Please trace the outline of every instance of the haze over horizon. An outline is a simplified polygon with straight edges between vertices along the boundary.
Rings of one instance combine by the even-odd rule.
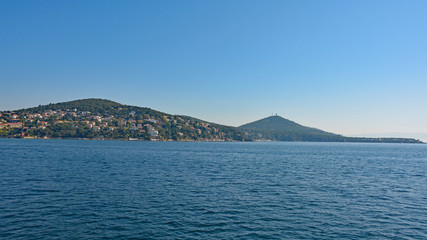
[[[426,142],[427,124],[427,33],[424,29],[427,22],[427,1],[267,1],[89,1],[1,1],[0,6],[0,83],[3,91],[0,97],[0,110],[10,110],[86,98],[103,98],[125,104],[146,107],[172,114],[182,114],[221,124],[237,126],[275,114],[307,126],[345,135],[400,133],[416,133]]]

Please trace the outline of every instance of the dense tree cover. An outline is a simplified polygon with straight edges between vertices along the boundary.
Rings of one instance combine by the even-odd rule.
[[[415,139],[407,138],[373,138],[351,137],[347,137],[340,135],[333,135],[313,134],[299,133],[284,131],[250,130],[245,129],[249,139],[260,140],[285,141],[290,141],[313,142],[356,142],[379,143],[421,143],[421,141]]]
[[[2,128],[4,129],[0,129],[0,137],[5,137],[13,135],[13,129],[11,128]]]
[[[306,127],[294,122],[276,115],[243,125],[238,128],[243,129],[253,130],[266,131],[278,131],[282,133],[298,134],[305,135],[329,136],[339,136],[339,135],[327,132],[314,128]]]
[[[83,99],[81,100],[76,100],[68,102],[58,103],[54,104],[42,105],[33,108],[23,109],[16,111],[18,114],[31,113],[41,113],[49,110],[54,111],[62,110],[63,112],[68,110],[73,111],[74,109],[81,112],[90,112],[91,115],[97,115],[102,117],[106,117],[113,114],[116,118],[121,117],[127,118],[130,112],[135,111],[135,115],[141,116],[145,115],[153,117],[160,117],[166,114],[147,108],[125,105],[113,101],[102,99]]]
[[[245,131],[250,139],[261,139],[279,141],[299,141],[322,142],[376,142],[399,143],[420,143],[420,140],[401,138],[365,138],[347,137],[323,131],[318,129],[306,127],[289,120],[283,118],[279,116],[272,116],[254,122],[243,125],[239,127],[242,131]]]

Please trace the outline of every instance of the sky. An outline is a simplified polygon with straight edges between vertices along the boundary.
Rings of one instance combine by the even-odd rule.
[[[152,108],[166,113],[187,115],[226,125],[237,126],[275,114],[305,125],[340,134],[353,135],[395,133],[427,133],[427,0],[397,1],[393,0],[352,1],[310,0],[294,1],[273,0],[265,1],[239,0],[191,1],[59,1],[27,1],[5,0],[0,2],[0,110],[12,110],[84,98],[103,98],[126,104]]]

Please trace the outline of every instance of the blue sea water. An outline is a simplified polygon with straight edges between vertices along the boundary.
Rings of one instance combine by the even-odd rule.
[[[427,239],[427,145],[395,144],[313,143],[262,142],[248,143],[161,142],[0,139],[0,239]]]

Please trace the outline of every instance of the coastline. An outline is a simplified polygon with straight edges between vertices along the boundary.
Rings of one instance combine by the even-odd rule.
[[[377,143],[400,144],[426,144],[426,142],[407,142],[387,141],[382,138],[371,138],[374,139],[381,139],[384,141],[287,141],[267,140],[269,139],[261,140],[249,140],[245,141],[231,140],[194,140],[190,139],[184,140],[175,140],[169,139],[165,140],[159,139],[152,139],[148,140],[140,139],[125,139],[103,138],[58,138],[44,137],[42,138],[25,136],[27,137],[0,137],[0,139],[28,139],[51,140],[75,140],[98,141],[128,141],[151,142],[298,142],[321,143],[372,143],[379,144]]]

